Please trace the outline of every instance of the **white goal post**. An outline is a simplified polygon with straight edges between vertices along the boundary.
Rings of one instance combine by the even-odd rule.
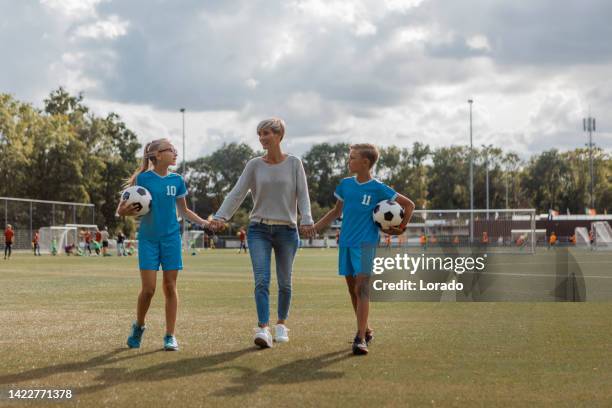
[[[506,252],[525,252],[534,253],[537,241],[536,228],[536,209],[527,209],[453,210],[432,210],[415,210],[411,220],[407,227],[406,241],[408,245],[419,243],[422,236],[426,237],[428,243],[436,243],[442,245],[459,245],[463,246],[487,244],[492,247],[497,247]]]

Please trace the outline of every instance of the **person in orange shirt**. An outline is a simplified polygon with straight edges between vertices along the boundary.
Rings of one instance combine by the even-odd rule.
[[[385,244],[387,249],[390,249],[391,247],[391,235],[387,234],[385,237]]]
[[[454,245],[458,245],[460,242],[459,237],[456,235],[455,235],[452,242]]]
[[[427,237],[424,233],[420,235],[419,241],[420,245],[424,248],[426,248],[427,244]]]
[[[10,257],[12,253],[12,248],[14,233],[12,226],[13,225],[7,224],[7,226],[4,232],[5,240],[5,248],[4,259],[10,259]]]
[[[554,231],[553,231],[550,236],[549,241],[549,246],[551,247],[555,245],[557,241],[557,237]]]
[[[35,256],[41,256],[39,243],[40,237],[39,231],[37,230],[36,230],[33,237],[32,241],[34,253]]]
[[[574,234],[570,236],[570,243],[573,245],[577,244],[576,243],[576,237],[575,232]]]

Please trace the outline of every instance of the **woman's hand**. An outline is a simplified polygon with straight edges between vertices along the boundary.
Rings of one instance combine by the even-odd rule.
[[[117,210],[117,214],[119,214],[119,216],[135,216],[141,209],[142,211],[142,205],[139,203],[134,203],[130,204],[129,205],[127,201],[121,201]]]

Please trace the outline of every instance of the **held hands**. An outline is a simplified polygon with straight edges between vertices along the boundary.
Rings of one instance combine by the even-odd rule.
[[[307,238],[314,238],[316,234],[316,229],[315,231],[314,225],[300,225],[299,230],[300,234]]]
[[[215,232],[224,230],[226,228],[226,224],[225,221],[221,220],[212,219],[211,221],[207,222],[208,223],[203,226]]]
[[[130,204],[129,205],[127,201],[121,201],[118,208],[117,213],[120,216],[133,216],[137,214],[142,208],[142,205],[139,203],[134,203]]]

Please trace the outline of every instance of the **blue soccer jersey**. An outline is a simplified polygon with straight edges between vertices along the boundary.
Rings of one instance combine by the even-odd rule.
[[[373,179],[363,183],[359,183],[355,177],[349,177],[343,179],[337,187],[335,191],[336,198],[343,201],[342,222],[339,244],[340,247],[359,247],[363,245],[376,245],[379,240],[379,230],[373,220],[373,210],[377,203],[384,200],[393,200],[398,195],[392,188],[377,180]]]
[[[187,189],[184,181],[181,175],[170,172],[165,176],[160,176],[151,169],[138,175],[136,179],[136,184],[145,188],[149,191],[152,197],[151,210],[140,219],[139,238],[145,239],[151,241],[158,241],[174,234],[179,234],[180,228],[177,217],[176,203],[176,199],[187,196]]]

